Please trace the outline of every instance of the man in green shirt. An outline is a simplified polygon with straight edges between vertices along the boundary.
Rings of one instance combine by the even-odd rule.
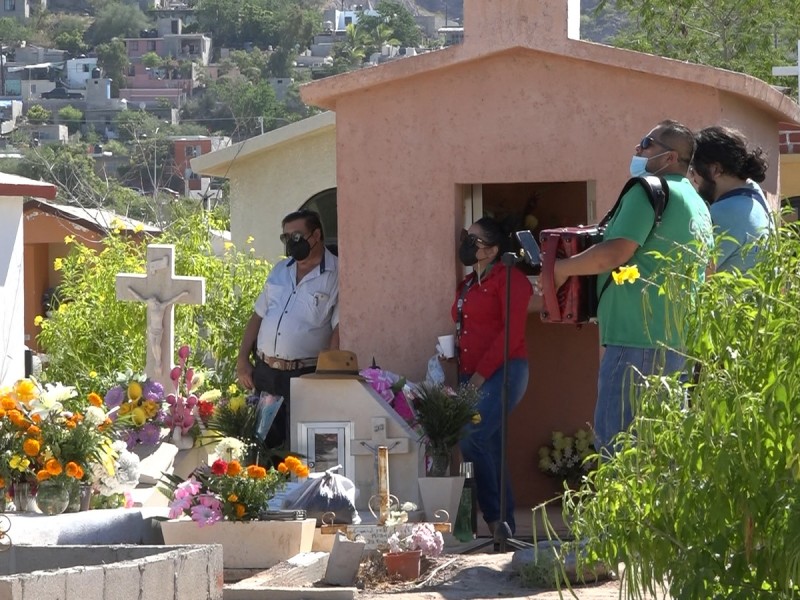
[[[598,294],[613,270],[623,266],[637,266],[640,278],[622,285],[608,285],[602,294],[598,312],[601,344],[605,347],[598,374],[598,396],[595,411],[594,426],[598,450],[614,453],[612,441],[616,434],[626,429],[632,421],[634,384],[639,375],[680,372],[684,365],[685,316],[693,301],[691,293],[683,296],[680,306],[658,289],[670,272],[687,274],[698,282],[703,280],[713,242],[712,227],[708,209],[686,176],[694,150],[694,136],[688,128],[674,121],[662,121],[646,135],[636,147],[630,169],[631,176],[657,175],[666,179],[669,190],[669,198],[660,224],[654,225],[655,212],[642,186],[634,186],[625,195],[604,233],[602,242],[573,257],[559,260],[555,263],[555,283],[558,288],[571,276],[598,274]]]

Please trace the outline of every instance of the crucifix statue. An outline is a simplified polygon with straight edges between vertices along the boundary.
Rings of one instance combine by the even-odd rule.
[[[133,300],[146,303],[147,311],[147,350],[145,371],[147,376],[161,383],[167,390],[174,352],[174,312],[173,307],[175,303],[198,304],[205,304],[205,279],[201,277],[175,276],[174,271],[174,245],[152,244],[147,246],[146,263],[146,274],[119,273],[116,278],[116,296],[118,300],[127,301]]]

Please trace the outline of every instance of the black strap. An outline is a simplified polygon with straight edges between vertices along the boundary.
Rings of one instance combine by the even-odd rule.
[[[630,178],[623,188],[615,204],[603,218],[598,225],[598,228],[604,228],[614,215],[618,209],[624,196],[637,184],[641,184],[649,200],[654,211],[654,222],[648,235],[660,224],[669,199],[669,189],[667,181],[662,177],[648,175],[648,176]],[[610,273],[597,296],[597,306],[599,306],[602,297],[604,293],[609,286],[613,278]]]

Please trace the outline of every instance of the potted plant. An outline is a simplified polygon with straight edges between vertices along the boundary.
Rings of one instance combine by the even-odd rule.
[[[563,432],[553,431],[551,444],[540,447],[539,452],[539,469],[547,475],[565,482],[570,489],[577,489],[584,475],[588,474],[594,464],[588,458],[595,453],[591,433],[584,429],[580,429],[571,436],[566,436]]]
[[[160,490],[170,498],[170,520],[161,522],[161,528],[166,544],[189,544],[216,543],[223,544],[224,568],[240,568],[265,569],[298,553],[311,551],[316,519],[284,520],[266,520],[267,503],[284,487],[292,475],[301,478],[308,476],[308,469],[297,457],[289,456],[275,468],[254,464],[243,466],[236,457],[229,461],[219,458],[210,466],[201,466],[186,480],[173,475],[165,475]],[[234,455],[238,450],[232,445],[227,446]]]
[[[410,526],[410,531],[394,531],[387,541],[388,552],[384,554],[384,560],[389,576],[398,577],[404,580],[414,580],[419,577],[421,568],[421,555],[435,557],[442,553],[444,543],[441,533],[436,531],[432,523],[415,523]]]

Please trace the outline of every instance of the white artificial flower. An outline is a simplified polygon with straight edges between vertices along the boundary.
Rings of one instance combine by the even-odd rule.
[[[415,511],[417,510],[417,505],[411,502],[406,502],[401,505],[400,510],[408,512]]]
[[[217,400],[222,397],[221,391],[217,389],[213,389],[205,392],[199,397],[199,401],[208,402],[212,402]]]
[[[240,461],[244,455],[245,449],[245,444],[239,439],[231,437],[225,437],[219,441],[215,448],[215,452],[219,457],[229,461],[234,460]]]
[[[51,384],[45,384],[45,389],[42,394],[42,399],[49,402],[61,403],[77,396],[77,392],[75,386],[65,386],[61,383]]]
[[[30,415],[37,415],[44,420],[48,419],[51,413],[56,414],[61,414],[64,409],[63,405],[59,402],[45,398],[43,395],[42,397],[31,400],[29,405],[30,407]]]
[[[106,418],[106,414],[101,407],[91,406],[86,409],[85,418],[86,423],[92,426],[98,426],[104,422]]]

